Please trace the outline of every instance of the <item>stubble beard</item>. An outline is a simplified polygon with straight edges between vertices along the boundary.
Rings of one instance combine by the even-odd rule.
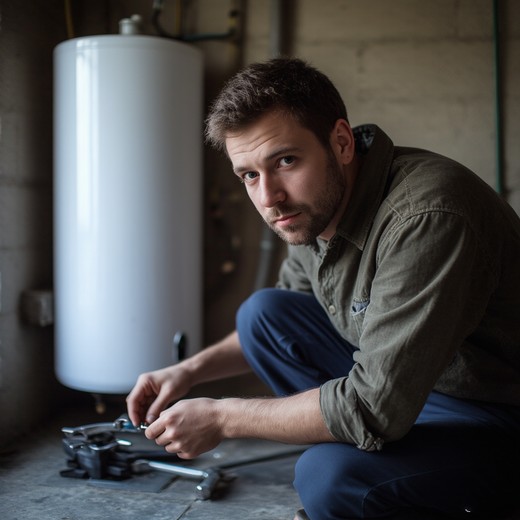
[[[333,155],[329,152],[326,166],[327,170],[326,182],[321,191],[316,194],[312,205],[306,204],[289,205],[283,204],[278,205],[272,214],[265,218],[267,225],[284,241],[290,245],[311,245],[325,229],[336,214],[342,202],[346,188],[346,181],[342,170]],[[301,214],[299,218],[304,217],[304,221],[293,225],[287,225],[282,229],[276,226],[275,219],[285,215],[293,215],[297,213]]]

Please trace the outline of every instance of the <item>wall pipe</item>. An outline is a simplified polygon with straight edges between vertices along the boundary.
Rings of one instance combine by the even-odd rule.
[[[258,267],[254,287],[255,291],[260,289],[266,287],[268,283],[278,239],[275,233],[265,224],[263,226],[262,235],[259,246],[260,250]],[[272,59],[282,55],[282,35],[283,13],[283,0],[271,0],[270,19],[271,28],[270,33],[270,55]]]
[[[283,5],[281,0],[271,0],[270,13],[270,23],[271,27],[270,32],[270,54],[271,58],[275,58],[280,57],[283,53],[282,33],[283,13]]]
[[[503,110],[502,87],[501,47],[500,45],[501,35],[501,24],[498,0],[493,0],[493,32],[494,54],[494,71],[495,133],[496,178],[495,181],[495,189],[499,194],[503,194],[504,190],[503,181],[504,171],[504,154],[503,139],[502,135],[503,131]]]
[[[237,10],[232,10],[229,14],[229,28],[227,32],[223,33],[208,33],[187,35],[181,32],[180,34],[170,34],[169,32],[165,31],[160,22],[160,17],[162,13],[164,0],[154,0],[152,8],[151,22],[158,35],[162,37],[187,42],[195,42],[209,40],[224,40],[234,38],[236,38],[236,19],[239,14]],[[182,25],[178,19],[175,24],[182,29]],[[181,7],[177,11],[177,16],[181,17]]]

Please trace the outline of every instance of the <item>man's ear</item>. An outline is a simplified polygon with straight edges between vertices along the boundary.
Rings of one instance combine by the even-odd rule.
[[[355,155],[355,141],[353,132],[348,122],[344,119],[338,119],[335,124],[330,136],[330,144],[340,164],[346,165],[351,163]]]

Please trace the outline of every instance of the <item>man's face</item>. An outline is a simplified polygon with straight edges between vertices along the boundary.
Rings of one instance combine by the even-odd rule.
[[[226,139],[226,148],[236,174],[244,183],[249,196],[256,208],[270,228],[289,244],[300,245],[312,243],[318,236],[328,240],[334,234],[337,221],[344,208],[346,189],[345,175],[332,151],[325,148],[311,131],[301,126],[292,118],[276,113],[269,113],[244,129],[230,134]]]

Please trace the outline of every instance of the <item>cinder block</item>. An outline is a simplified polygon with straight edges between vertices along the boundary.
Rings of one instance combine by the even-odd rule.
[[[52,195],[50,186],[16,184],[12,183],[2,187],[0,191],[0,221],[1,225],[0,244],[1,249],[27,248],[52,242]]]
[[[2,313],[8,315],[18,315],[20,307],[20,300],[22,292],[28,288],[37,287],[45,287],[49,284],[52,277],[52,265],[51,244],[48,244],[46,249],[26,249],[0,250],[0,268],[2,276]]]
[[[297,5],[296,36],[298,40],[349,42],[354,41],[392,41],[415,38],[423,40],[453,37],[457,30],[457,10],[458,2],[454,0],[371,0],[367,2],[356,2],[349,0],[341,0],[316,2],[312,0],[300,0]]]
[[[487,38],[491,39],[493,32],[493,22],[492,2],[488,0],[463,0],[458,2],[457,21],[457,33],[458,37],[465,38],[478,39]],[[513,0],[512,4],[518,4],[518,2]],[[503,5],[505,2],[499,2]]]
[[[388,44],[372,44],[367,46],[363,54],[361,69],[357,79],[368,97],[377,97],[385,99],[418,99],[429,100],[434,98],[440,101],[459,99],[465,102],[471,99],[474,103],[492,102],[493,72],[492,49],[488,42],[441,42],[396,43]]]

